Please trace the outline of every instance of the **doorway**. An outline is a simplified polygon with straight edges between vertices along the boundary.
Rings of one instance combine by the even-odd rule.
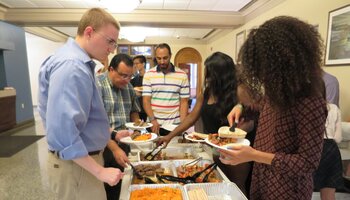
[[[183,70],[188,74],[189,84],[190,82],[190,99],[195,99],[198,92],[199,94],[201,86],[202,80],[202,58],[200,54],[196,49],[189,47],[185,47],[177,52],[177,53],[174,60],[175,62],[175,66],[177,66]]]

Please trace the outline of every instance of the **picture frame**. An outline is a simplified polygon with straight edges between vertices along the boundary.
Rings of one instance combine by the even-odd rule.
[[[240,49],[242,46],[245,40],[246,31],[244,30],[236,34],[236,54],[235,56],[237,61],[239,50],[240,52]]]
[[[350,4],[345,6],[329,12],[328,26],[327,33],[326,49],[325,58],[325,65],[346,65],[350,64],[350,8]]]

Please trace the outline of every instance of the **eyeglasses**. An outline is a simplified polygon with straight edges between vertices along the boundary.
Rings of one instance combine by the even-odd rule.
[[[105,38],[107,43],[108,43],[109,46],[115,49],[119,46],[118,45],[115,40],[107,36],[102,33],[98,32],[94,29],[93,29],[95,32]]]
[[[117,72],[120,77],[124,80],[128,80],[132,78],[133,76],[134,75],[130,75],[119,72],[117,69],[113,69],[111,66],[111,69]]]

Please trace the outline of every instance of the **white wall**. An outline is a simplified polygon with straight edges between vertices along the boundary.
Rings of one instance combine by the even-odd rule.
[[[247,32],[253,27],[258,26],[267,20],[276,16],[285,15],[293,16],[318,26],[319,31],[325,43],[327,37],[328,17],[329,11],[342,7],[349,4],[349,0],[299,0],[286,0],[269,11],[267,11],[255,18],[246,22],[243,26],[217,39],[210,42],[207,47],[207,51],[208,53],[212,47],[214,51],[219,50],[227,53],[234,58],[236,41],[236,34],[244,30]],[[340,85],[340,108],[342,112],[342,117],[343,121],[350,120],[350,90],[347,88],[350,84],[350,64],[345,66],[324,66],[324,70],[337,77]]]
[[[36,106],[38,101],[37,99],[38,95],[38,76],[40,67],[44,60],[55,52],[56,49],[63,45],[63,43],[53,42],[49,40],[39,37],[29,33],[25,33],[26,40],[27,52],[29,72],[30,76],[30,80],[33,106]]]

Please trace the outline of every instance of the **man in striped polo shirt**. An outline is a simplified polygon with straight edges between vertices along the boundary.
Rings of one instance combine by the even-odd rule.
[[[143,103],[144,109],[148,116],[149,121],[153,124],[152,131],[161,135],[166,135],[169,131],[164,130],[159,126],[167,124],[178,124],[185,118],[188,113],[189,84],[186,73],[173,65],[170,61],[171,57],[171,50],[169,45],[165,43],[157,45],[155,52],[155,57],[158,65],[145,73],[143,81]]]

